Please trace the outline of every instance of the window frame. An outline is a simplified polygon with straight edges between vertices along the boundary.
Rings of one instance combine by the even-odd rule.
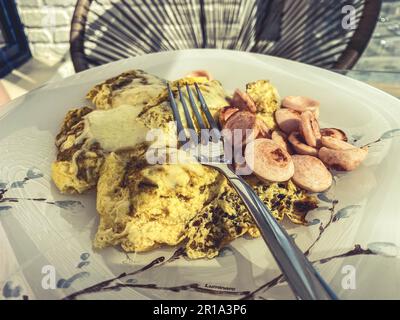
[[[0,78],[3,77],[14,69],[22,64],[31,58],[31,54],[26,36],[24,32],[24,28],[21,22],[16,5],[15,0],[0,0],[0,26],[3,36],[6,40],[4,46],[0,48]]]

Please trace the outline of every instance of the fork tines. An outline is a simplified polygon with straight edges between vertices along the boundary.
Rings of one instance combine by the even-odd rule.
[[[197,125],[200,130],[211,130],[210,135],[214,140],[219,140],[221,136],[220,135],[218,126],[210,112],[206,102],[197,83],[194,83],[196,90],[198,100],[201,108],[199,109],[194,96],[192,90],[188,84],[186,84],[186,90],[194,117],[196,119]],[[197,143],[199,140],[199,135],[196,131],[196,127],[192,118],[180,85],[178,83],[178,90],[179,100],[181,103],[186,121],[188,130],[191,138],[187,137],[181,118],[177,104],[175,100],[174,95],[169,84],[167,84],[168,93],[170,105],[172,110],[174,119],[177,125],[177,132],[179,141],[185,144],[190,141]],[[200,112],[200,109],[203,112],[208,123],[206,124]]]

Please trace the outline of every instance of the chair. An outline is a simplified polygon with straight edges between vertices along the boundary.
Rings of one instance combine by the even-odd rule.
[[[356,63],[366,47],[377,22],[382,0],[338,0],[332,1],[310,0],[123,0],[78,0],[73,17],[70,40],[72,61],[77,72],[123,58],[161,51],[195,48],[220,48],[254,52],[282,57],[326,68],[349,69]],[[350,29],[346,24],[346,12],[342,12],[342,8],[350,4],[354,9],[354,23]]]

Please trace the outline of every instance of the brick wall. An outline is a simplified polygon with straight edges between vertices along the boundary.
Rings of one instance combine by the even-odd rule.
[[[69,32],[70,24],[76,0],[16,0],[25,29],[30,43],[33,56],[42,61],[51,64],[59,61],[68,53],[69,45]],[[400,53],[400,0],[383,0],[384,2],[379,23],[376,29],[373,37],[366,51],[356,67],[359,69],[400,70],[400,65],[399,61]]]
[[[25,27],[25,31],[28,38],[33,56],[39,60],[51,65],[60,61],[68,53],[69,47],[69,35],[70,25],[73,13],[77,0],[16,0],[21,19]]]

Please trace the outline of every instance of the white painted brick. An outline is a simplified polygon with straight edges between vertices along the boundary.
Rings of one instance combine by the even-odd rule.
[[[21,18],[23,22],[26,27],[41,27],[43,28],[48,27],[52,27],[65,26],[70,25],[71,19],[70,15],[65,10],[50,8],[47,7],[46,10],[40,9],[33,9],[21,10]]]
[[[61,6],[65,7],[70,6],[75,6],[77,2],[77,0],[44,0],[44,4],[46,5],[53,6]]]
[[[68,7],[70,8],[66,8],[66,10],[68,14],[71,18],[71,20],[75,10],[75,7]]]
[[[29,42],[36,43],[51,43],[53,39],[52,35],[50,31],[46,29],[27,29],[26,31]]]
[[[69,42],[70,30],[69,26],[65,28],[57,28],[54,32],[54,42],[57,43],[64,43]]]
[[[18,6],[22,8],[29,7],[40,7],[42,4],[42,0],[18,0],[17,3]]]
[[[40,61],[50,65],[58,62],[62,60],[65,55],[68,54],[69,50],[69,44],[43,44],[39,43],[37,44],[31,44],[31,50],[34,57]]]

